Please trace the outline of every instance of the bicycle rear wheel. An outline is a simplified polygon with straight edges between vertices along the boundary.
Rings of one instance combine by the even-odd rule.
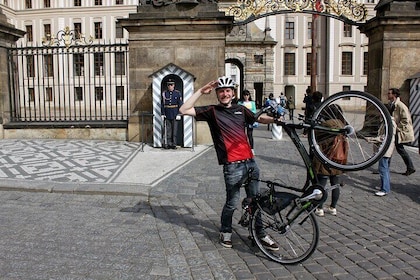
[[[288,219],[284,215],[290,211],[293,204],[293,202],[291,205],[273,215],[271,215],[259,208],[255,212],[251,220],[251,230],[252,236],[256,244],[265,255],[272,260],[282,264],[295,264],[300,263],[310,257],[315,250],[319,239],[319,228],[317,222],[313,213],[309,213],[306,211],[302,212],[294,221],[289,224]],[[257,228],[260,220],[264,231],[275,241],[279,248],[278,250],[274,251],[267,248],[263,245],[258,237]],[[299,210],[295,207],[290,216],[294,215]]]
[[[339,170],[355,171],[369,167],[378,161],[388,149],[393,136],[393,129],[391,117],[387,108],[380,100],[368,93],[357,91],[348,91],[335,94],[327,98],[317,109],[313,114],[312,121],[316,124],[322,126],[326,120],[338,119],[343,122],[347,131],[345,135],[348,143],[348,147],[347,162],[333,160],[328,153],[332,147],[331,141],[337,134],[332,131],[325,130],[311,129],[309,137],[310,145],[315,154],[321,162]],[[382,142],[377,142],[374,150],[373,138],[378,136],[379,126],[383,132]],[[336,110],[331,110],[335,107],[340,109]]]

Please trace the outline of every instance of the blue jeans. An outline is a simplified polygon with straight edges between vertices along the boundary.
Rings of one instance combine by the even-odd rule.
[[[239,163],[227,164],[223,166],[223,170],[226,189],[226,201],[222,211],[221,218],[221,227],[220,232],[232,232],[232,220],[233,214],[235,210],[240,199],[240,188],[241,186],[237,184],[248,172],[249,168],[253,168],[252,177],[258,179],[259,177],[259,169],[255,161],[253,159],[247,162]],[[258,181],[252,180],[245,188],[246,193],[247,197],[254,197],[259,191],[259,186]]]
[[[383,157],[379,160],[378,165],[378,171],[380,175],[381,183],[381,191],[388,193],[390,192],[390,179],[389,162],[390,158],[388,157]]]

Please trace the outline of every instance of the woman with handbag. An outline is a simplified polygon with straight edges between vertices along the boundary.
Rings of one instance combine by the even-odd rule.
[[[337,215],[336,207],[340,194],[340,188],[343,184],[341,176],[342,171],[328,167],[323,164],[314,156],[313,163],[313,167],[315,174],[317,174],[318,183],[324,187],[325,187],[329,179],[332,188],[331,195],[331,202],[329,207],[324,210],[331,215]],[[322,142],[321,149],[323,149],[330,159],[343,164],[347,162],[348,148],[348,143],[346,137],[343,135],[337,135],[337,136],[325,138]],[[346,123],[342,114],[342,110],[339,105],[333,104],[325,109],[321,114],[323,117],[322,125],[333,128],[343,128]],[[321,202],[315,212],[316,215],[320,216],[324,216],[323,202],[322,204]],[[322,132],[317,132],[317,138],[322,139]]]

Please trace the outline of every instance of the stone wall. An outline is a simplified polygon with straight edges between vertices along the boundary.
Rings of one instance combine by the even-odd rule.
[[[380,1],[376,8],[377,12],[377,16],[366,23],[364,26],[360,27],[361,31],[369,37],[369,62],[368,85],[368,91],[380,98],[383,102],[387,102],[387,95],[388,89],[392,87],[399,88],[401,92],[401,98],[407,105],[409,100],[409,78],[420,71],[420,29],[420,10],[416,9],[416,1]]]

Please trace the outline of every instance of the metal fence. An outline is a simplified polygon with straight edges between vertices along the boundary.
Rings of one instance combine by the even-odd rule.
[[[11,122],[19,123],[70,122],[126,121],[128,117],[128,44],[122,42],[121,44],[70,46],[17,47],[8,49],[8,67],[10,88]]]

